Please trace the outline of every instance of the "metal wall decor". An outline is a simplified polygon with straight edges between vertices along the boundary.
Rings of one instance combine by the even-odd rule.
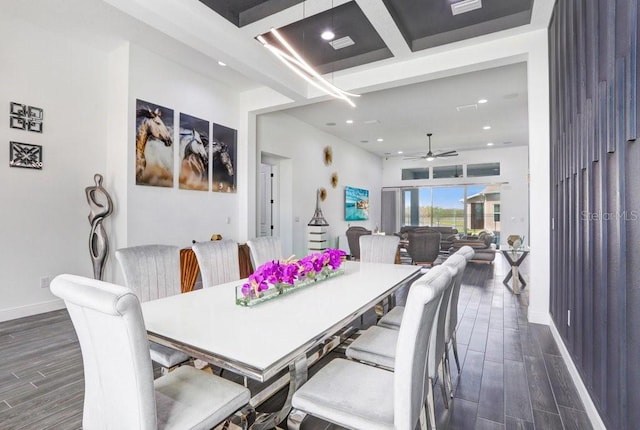
[[[9,153],[10,161],[9,163],[10,167],[20,167],[41,170],[43,166],[42,159],[42,146],[11,141],[10,144]]]
[[[10,127],[12,128],[35,132],[42,133],[43,129],[43,109],[36,107],[13,102],[10,102]]]

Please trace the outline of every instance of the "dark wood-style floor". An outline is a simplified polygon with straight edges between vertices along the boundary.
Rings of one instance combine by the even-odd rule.
[[[521,296],[515,296],[501,283],[507,269],[499,254],[494,265],[469,264],[465,273],[459,304],[458,341],[462,370],[459,376],[452,359],[455,395],[449,410],[445,410],[441,397],[436,397],[439,428],[462,429],[591,429],[590,423],[548,327],[527,322],[527,288]],[[11,321],[0,323],[0,429],[54,429],[81,429],[83,394],[83,372],[81,355],[73,327],[66,311],[57,311]],[[311,420],[302,427],[308,429],[332,429],[337,427]]]

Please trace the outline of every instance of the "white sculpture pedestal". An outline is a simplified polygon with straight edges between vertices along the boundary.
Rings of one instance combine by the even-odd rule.
[[[307,237],[308,249],[309,253],[317,252],[321,252],[328,248],[328,226],[307,226]]]

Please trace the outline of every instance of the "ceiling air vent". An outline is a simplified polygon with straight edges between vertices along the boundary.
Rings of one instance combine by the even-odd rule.
[[[482,3],[481,0],[465,0],[451,4],[452,14],[456,15],[468,12],[482,7]]]
[[[465,105],[457,106],[456,109],[459,112],[466,110],[477,110],[477,104],[467,104],[469,105]]]
[[[348,36],[347,36],[334,40],[328,43],[336,50],[342,49],[344,48],[355,44],[355,42]]]

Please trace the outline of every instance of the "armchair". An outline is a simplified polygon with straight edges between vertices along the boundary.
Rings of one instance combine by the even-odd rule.
[[[412,264],[423,265],[433,265],[439,255],[441,242],[441,234],[437,231],[429,229],[417,229],[408,232],[408,246],[407,251],[412,260]]]
[[[347,229],[346,233],[351,259],[356,260],[360,260],[360,237],[364,235],[370,235],[372,234],[371,230],[367,230],[366,228],[358,226],[354,226]]]

